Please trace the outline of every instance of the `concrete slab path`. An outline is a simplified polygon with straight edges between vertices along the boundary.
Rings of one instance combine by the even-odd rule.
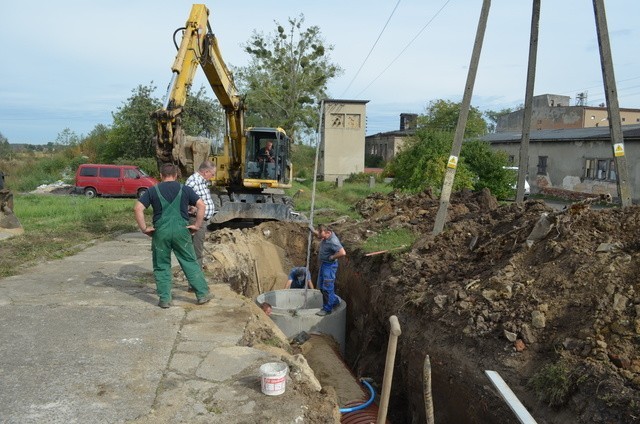
[[[0,423],[63,423],[176,422],[239,423],[300,422],[310,406],[301,392],[288,388],[281,396],[267,396],[261,392],[259,367],[263,364],[282,360],[279,354],[242,345],[240,341],[249,322],[262,312],[253,304],[230,290],[226,284],[209,284],[216,298],[206,305],[198,306],[192,293],[188,293],[184,284],[174,288],[174,308],[159,309],[151,272],[150,239],[142,234],[123,234],[114,240],[98,243],[71,257],[34,266],[22,274],[0,280]]]

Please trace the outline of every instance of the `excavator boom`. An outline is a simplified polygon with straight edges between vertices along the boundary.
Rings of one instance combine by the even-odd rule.
[[[230,220],[247,219],[300,220],[300,215],[293,212],[290,199],[286,198],[282,189],[291,187],[292,169],[290,158],[290,140],[282,128],[246,128],[244,122],[245,104],[236,87],[231,73],[223,60],[217,41],[209,22],[209,11],[204,4],[194,4],[185,26],[175,31],[174,35],[182,31],[181,44],[176,43],[177,53],[171,69],[172,75],[163,106],[152,114],[156,123],[157,131],[155,139],[158,164],[170,162],[178,165],[183,176],[190,175],[207,157],[216,164],[217,170],[213,192],[217,212],[211,222],[222,223]],[[202,69],[225,114],[225,132],[222,153],[211,155],[211,141],[205,138],[186,135],[182,127],[182,114],[197,68]],[[264,156],[266,145],[273,146],[270,155]]]

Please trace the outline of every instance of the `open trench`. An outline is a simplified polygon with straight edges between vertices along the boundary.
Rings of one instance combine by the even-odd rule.
[[[389,316],[396,315],[403,331],[398,341],[388,418],[393,423],[426,423],[423,387],[423,366],[426,354],[431,360],[433,401],[436,423],[511,423],[515,421],[514,415],[491,387],[476,359],[482,356],[482,347],[450,335],[438,322],[423,322],[406,309],[391,303],[393,288],[388,282],[394,271],[394,263],[391,257],[384,255],[364,257],[363,253],[345,246],[349,257],[340,264],[337,281],[337,292],[347,303],[344,362],[351,370],[343,378],[355,381],[355,377],[367,377],[373,379],[378,395],[382,385],[389,334]],[[305,265],[307,246],[307,229],[299,224],[269,222],[253,228],[218,230],[210,233],[205,247],[208,253],[207,272],[220,282],[226,282],[237,292],[255,300],[260,294],[283,288],[291,267]],[[310,267],[314,280],[317,274],[314,242]]]

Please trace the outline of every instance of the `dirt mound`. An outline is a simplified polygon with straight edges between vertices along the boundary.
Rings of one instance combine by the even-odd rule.
[[[452,196],[448,222],[444,232],[435,237],[431,233],[439,201],[428,191],[414,197],[395,194],[370,196],[356,206],[368,220],[361,223],[346,223],[335,228],[342,241],[350,244],[350,264],[344,276],[352,279],[360,277],[370,289],[364,294],[350,284],[343,285],[349,299],[366,296],[376,301],[368,302],[369,314],[399,315],[403,327],[411,329],[400,349],[406,360],[401,373],[408,383],[420,376],[410,358],[434,351],[436,358],[466,350],[461,360],[482,369],[497,368],[508,375],[510,383],[520,387],[530,406],[550,422],[561,422],[569,417],[572,422],[634,422],[640,419],[637,409],[640,404],[640,296],[637,272],[640,266],[640,207],[593,210],[588,204],[577,204],[563,211],[555,212],[538,199],[500,207],[489,192],[478,193],[462,192]],[[401,255],[389,253],[380,257],[364,257],[357,246],[380,229],[407,227],[419,236],[411,250]],[[349,348],[372,350],[380,331],[369,324],[352,332]],[[360,355],[351,359],[362,374],[380,367],[379,359]],[[435,326],[437,331],[425,331],[423,338],[421,328]]]
[[[371,196],[355,205],[366,220],[340,222],[333,226],[349,254],[341,263],[338,278],[338,293],[348,302],[347,361],[358,377],[372,377],[381,384],[388,336],[388,316],[397,315],[404,330],[399,340],[390,413],[394,422],[424,422],[422,371],[425,354],[431,357],[436,422],[513,423],[513,415],[499,396],[486,396],[491,386],[482,371],[489,369],[498,371],[539,422],[631,423],[640,421],[640,290],[637,274],[640,264],[640,207],[594,209],[585,201],[559,212],[552,209],[539,199],[519,204],[500,205],[488,191],[453,193],[444,232],[434,237],[432,231],[439,201],[429,190],[411,197],[397,193]],[[253,298],[260,292],[281,288],[290,267],[306,263],[307,231],[303,226],[284,223],[266,223],[256,228],[243,230],[222,230],[211,234],[206,246],[212,257],[208,271],[217,278],[231,282],[236,291]],[[410,250],[365,256],[361,243],[382,230],[405,227],[418,236]],[[315,259],[310,266],[315,277]]]

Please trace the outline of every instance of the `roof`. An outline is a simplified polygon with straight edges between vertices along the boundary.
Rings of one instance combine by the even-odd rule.
[[[398,130],[378,133],[366,136],[365,139],[369,139],[377,137],[387,137],[391,136],[402,137],[412,136],[416,133],[416,129],[406,129],[404,130]]]
[[[573,129],[557,129],[530,131],[530,141],[555,141],[588,140],[610,140],[610,130],[607,125],[606,127],[597,127]],[[522,138],[522,132],[504,132],[500,133],[491,133],[478,139],[492,143],[499,143],[520,142]],[[622,126],[623,137],[626,139],[640,139],[640,124],[626,125]]]
[[[323,99],[325,103],[329,102],[334,103],[346,103],[361,104],[365,104],[369,102],[371,100],[365,100],[345,99]]]

